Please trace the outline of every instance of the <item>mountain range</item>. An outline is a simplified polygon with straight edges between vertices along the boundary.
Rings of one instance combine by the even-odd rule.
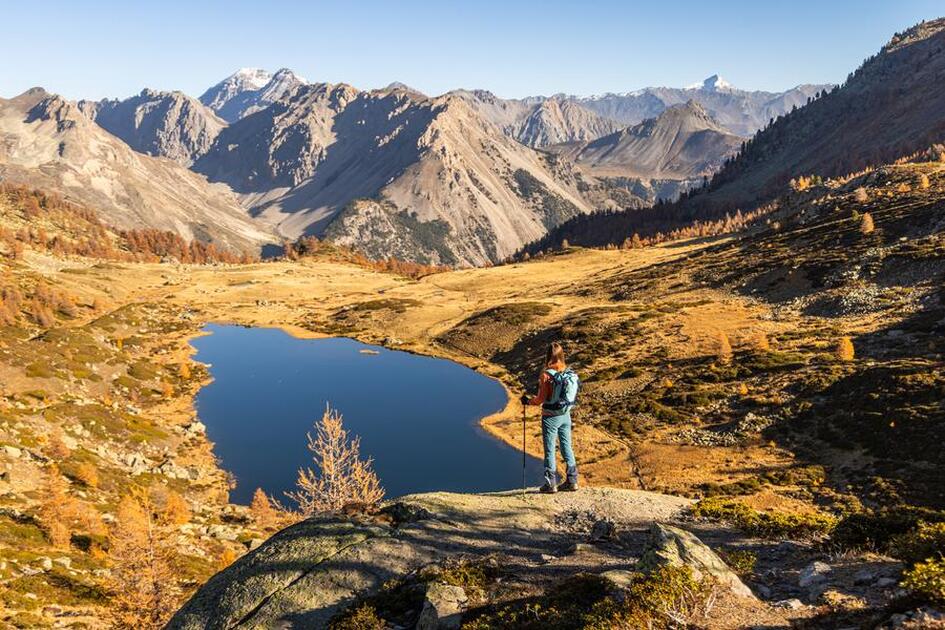
[[[97,207],[118,226],[159,227],[228,246],[255,248],[265,242],[316,234],[354,247],[373,257],[397,257],[434,264],[477,265],[499,262],[567,220],[602,209],[640,208],[660,198],[673,198],[712,175],[739,147],[744,135],[824,90],[824,86],[800,86],[780,94],[740,91],[716,76],[690,88],[650,88],[630,93],[581,98],[563,95],[505,100],[483,90],[459,90],[431,97],[400,83],[365,91],[346,84],[310,83],[284,67],[274,73],[245,67],[212,87],[197,99],[181,93],[146,89],[131,98],[71,103],[43,92],[43,100],[54,100],[68,119],[55,130],[26,122],[52,115],[44,105],[37,114],[7,104],[6,144],[32,145],[39,131],[47,144],[63,133],[72,151],[32,157],[37,172],[27,176],[21,159],[9,152],[0,158],[5,178],[39,182],[71,198]],[[137,160],[136,168],[100,168],[90,157],[105,145],[118,147],[106,154],[113,162],[128,163],[128,148]],[[175,180],[187,183],[193,194],[174,193]]]
[[[755,208],[783,193],[791,180],[801,176],[842,177],[873,165],[890,163],[941,142],[945,134],[945,82],[945,18],[924,22],[896,35],[848,77],[844,85],[823,92],[809,104],[782,115],[745,142],[745,147],[714,176],[709,186],[684,199],[642,212],[627,212],[578,217],[552,230],[547,236],[528,246],[527,251],[537,251],[564,240],[574,244],[597,245],[619,242],[636,232],[643,236],[659,231],[667,232],[697,220],[718,219],[728,213]]]

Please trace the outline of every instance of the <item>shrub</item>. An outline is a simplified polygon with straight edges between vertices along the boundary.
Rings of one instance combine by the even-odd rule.
[[[61,429],[57,427],[51,433],[45,446],[44,451],[47,456],[60,462],[66,459],[71,455],[71,451],[65,443],[63,433]]]
[[[329,630],[385,630],[389,625],[379,617],[375,608],[368,604],[362,604],[332,620],[328,626]]]
[[[732,358],[732,349],[728,337],[725,332],[720,332],[718,336],[717,358],[720,364],[727,364],[731,362]]]
[[[857,512],[846,516],[839,521],[831,537],[833,543],[845,549],[871,549],[881,551],[888,551],[893,540],[918,528],[921,523],[945,523],[945,512],[915,506],[899,505],[872,511]]]
[[[583,620],[583,627],[592,630],[608,630],[613,628],[667,630],[678,628],[702,627],[697,621],[705,618],[713,600],[713,585],[707,581],[699,581],[694,578],[690,567],[666,566],[630,584],[622,603],[608,597],[595,604]]]
[[[75,471],[75,479],[86,487],[95,488],[99,486],[99,476],[97,468],[92,464],[88,462],[82,462],[77,467]]]
[[[828,535],[838,523],[834,517],[819,512],[804,513],[762,512],[753,509],[737,500],[710,497],[701,500],[692,507],[693,516],[731,523],[748,534],[764,538],[775,538],[808,539]]]
[[[762,352],[766,352],[770,351],[770,343],[767,336],[764,332],[758,332],[753,338],[753,346],[756,351]]]
[[[307,434],[308,444],[316,469],[300,468],[298,472],[297,491],[286,493],[289,498],[297,502],[303,515],[308,516],[322,512],[337,512],[347,504],[356,503],[374,507],[383,497],[384,492],[374,471],[371,459],[362,460],[360,456],[360,439],[356,437],[349,439],[340,414],[327,407],[323,417],[314,424],[315,435]]]
[[[854,192],[854,200],[860,203],[864,203],[867,202],[869,198],[866,190],[862,187],[858,187]]]
[[[890,544],[891,555],[909,564],[913,564],[930,559],[945,559],[945,522],[939,523],[928,523],[920,522],[917,528],[909,532],[895,536]]]
[[[850,337],[844,336],[839,339],[835,351],[835,355],[838,360],[846,362],[854,361],[855,355],[855,350],[852,341]]]
[[[945,560],[938,558],[919,563],[905,572],[901,585],[910,590],[918,596],[938,604],[945,604]]]

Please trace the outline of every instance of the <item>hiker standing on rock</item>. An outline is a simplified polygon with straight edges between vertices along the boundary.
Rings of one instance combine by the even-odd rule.
[[[544,368],[539,377],[539,390],[537,395],[533,397],[523,394],[520,401],[525,405],[542,405],[542,432],[544,451],[544,471],[545,483],[539,490],[543,493],[554,493],[558,491],[576,491],[578,487],[578,471],[572,447],[572,422],[570,412],[575,403],[579,384],[577,374],[566,365],[562,346],[557,342],[552,342],[546,353]],[[557,486],[556,459],[556,439],[560,444],[561,452],[567,467],[566,481]]]

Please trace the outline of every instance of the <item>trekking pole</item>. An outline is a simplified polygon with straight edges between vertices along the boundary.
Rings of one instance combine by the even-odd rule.
[[[522,492],[523,500],[527,500],[526,497],[526,423],[527,405],[523,404],[523,411],[522,415],[523,421],[523,431],[522,450],[523,460],[522,475],[523,473]]]

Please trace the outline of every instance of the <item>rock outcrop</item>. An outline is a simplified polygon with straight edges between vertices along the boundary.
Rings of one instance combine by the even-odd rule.
[[[690,532],[680,528],[661,523],[653,523],[645,550],[637,566],[638,571],[648,572],[662,566],[686,566],[691,569],[695,578],[699,580],[710,578],[739,596],[753,598],[753,593],[729,567],[706,545]]]
[[[501,556],[503,566],[525,580],[548,579],[549,571],[562,555],[569,570],[595,572],[626,566],[627,559],[619,547],[585,545],[574,552],[574,540],[587,540],[587,533],[574,532],[560,526],[570,515],[594,513],[629,531],[642,531],[652,519],[669,520],[690,502],[685,499],[638,491],[594,488],[550,497],[531,491],[524,500],[520,492],[475,495],[435,493],[405,497],[383,511],[379,518],[365,517],[361,519],[324,518],[305,520],[282,531],[207,582],[170,622],[169,629],[271,628],[276,627],[322,627],[354,599],[376,592],[384,582],[446,558]],[[435,615],[439,628],[454,622],[464,603],[460,591],[430,584],[422,617],[429,624]]]

